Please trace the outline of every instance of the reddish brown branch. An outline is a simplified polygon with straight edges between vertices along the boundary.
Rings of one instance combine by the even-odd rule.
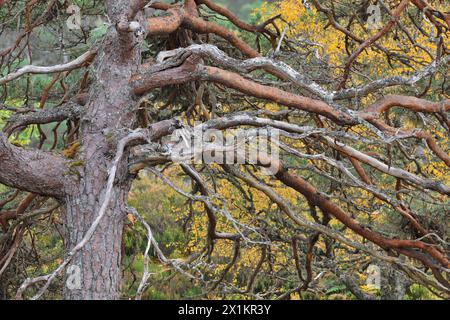
[[[254,33],[259,32],[264,32],[269,31],[264,28],[276,19],[280,17],[279,15],[268,20],[261,24],[257,25],[251,25],[245,22],[240,19],[231,11],[225,7],[216,4],[210,0],[195,0],[199,4],[203,4],[213,11],[225,17],[237,27],[243,30]]]
[[[365,171],[361,164],[357,159],[352,157],[348,157],[358,175],[359,175],[363,182],[369,185],[373,184],[372,183],[370,180],[370,179],[365,172]]]
[[[168,15],[160,17],[154,17],[147,19],[147,30],[149,35],[164,35],[169,34],[175,32],[179,28],[183,21],[185,14],[181,8],[177,7],[175,8],[169,8],[167,11]]]
[[[448,268],[450,264],[445,254],[444,254],[434,247],[423,242],[419,241],[392,239],[385,238],[364,227],[348,215],[336,204],[321,194],[310,184],[302,178],[291,173],[285,169],[281,162],[277,162],[276,166],[278,170],[275,176],[286,185],[303,194],[311,204],[320,208],[322,212],[332,215],[342,223],[357,234],[367,239],[385,249],[412,248],[418,249],[427,253],[442,265],[443,267]],[[260,159],[261,163],[274,165],[274,159]]]
[[[307,181],[300,177],[288,171],[280,161],[262,153],[258,154],[258,162],[262,167],[270,166],[275,173],[275,177],[287,186],[295,190],[304,196],[311,205],[316,206],[325,214],[332,216],[358,235],[372,242],[387,251],[395,251],[399,253],[415,259],[421,262],[426,266],[432,269],[436,279],[443,285],[450,289],[450,285],[441,274],[443,268],[448,268],[450,264],[445,253],[441,252],[439,248],[433,245],[417,240],[390,239],[383,236],[362,225],[341,209],[337,204],[321,193]],[[236,175],[241,178],[252,186],[265,192],[269,198],[279,205],[281,209],[287,213],[295,222],[304,223],[304,222],[292,216],[292,211],[288,205],[276,195],[251,179],[240,174]]]
[[[347,124],[352,123],[351,119],[332,108],[324,102],[306,97],[301,96],[273,87],[259,84],[250,80],[246,79],[238,74],[214,67],[202,66],[195,63],[199,59],[192,56],[181,65],[181,66],[164,70],[156,73],[145,73],[132,77],[131,82],[135,94],[142,94],[154,88],[163,86],[183,83],[196,80],[204,80],[222,84],[228,87],[253,96],[259,98],[269,100],[283,105],[317,114],[322,115],[340,124]]]
[[[338,86],[338,90],[343,89],[348,78],[350,73],[351,64],[354,62],[361,52],[370,46],[387,33],[394,27],[398,20],[401,14],[406,8],[410,1],[411,0],[403,0],[394,11],[391,16],[390,21],[378,32],[376,34],[365,41],[351,54],[345,65],[344,72],[341,82]]]
[[[15,210],[11,210],[3,212],[0,213],[0,223],[4,229],[6,231],[8,223],[8,220],[14,219],[22,215],[25,211],[30,205],[34,199],[35,199],[36,195],[32,193],[29,193],[19,204],[17,208]]]
[[[224,38],[248,57],[255,57],[259,56],[259,53],[244,42],[232,31],[226,28],[200,18],[194,13],[194,9],[190,7],[185,8],[177,7],[167,9],[168,15],[161,17],[152,17],[147,20],[148,26],[148,31],[149,35],[160,35],[169,34],[177,30],[181,26],[201,34],[206,34],[211,33]]]
[[[252,58],[260,56],[258,52],[254,49],[250,47],[247,43],[242,40],[232,31],[226,28],[200,18],[191,16],[192,15],[186,15],[184,21],[183,26],[195,32],[202,34],[206,34],[211,33],[221,37],[226,40],[235,47],[243,53],[246,57]]]
[[[438,27],[442,26],[441,25],[440,23],[436,21],[435,17],[437,17],[442,20],[446,23],[448,29],[450,30],[450,13],[443,13],[433,8],[427,1],[423,0],[411,0],[412,3],[418,8],[425,13],[425,14],[430,21]]]
[[[397,95],[390,95],[378,100],[367,108],[367,111],[374,113],[381,114],[387,111],[393,107],[400,107],[416,112],[430,113],[434,113],[445,112],[450,110],[450,100],[445,100],[438,102],[434,102],[423,99],[418,98],[409,96]]]
[[[200,60],[196,55],[190,55],[186,61],[181,60],[179,67],[163,69],[159,71],[152,72],[152,65],[138,75],[134,76],[131,80],[134,93],[140,95],[154,88],[170,85],[181,84],[191,81],[200,80],[210,81],[222,84],[228,87],[258,98],[269,100],[283,105],[316,114],[322,115],[340,125],[354,125],[355,121],[347,115],[336,110],[326,103],[322,101],[294,94],[271,86],[263,85],[247,79],[236,73],[213,67],[197,65]],[[442,102],[433,102],[412,97],[392,95],[380,100],[369,107],[369,112],[358,112],[359,116],[386,133],[395,135],[399,133],[425,140],[432,151],[450,167],[450,156],[438,146],[432,135],[424,131],[396,129],[377,119],[377,115],[394,106],[400,106],[418,112],[440,112],[449,108],[449,99]]]
[[[226,86],[255,97],[272,101],[286,106],[313,113],[322,115],[340,124],[347,124],[352,123],[352,120],[348,117],[330,107],[328,104],[322,101],[309,98],[298,95],[273,87],[259,84],[250,80],[246,79],[238,74],[213,67],[205,67],[202,78],[205,80],[211,81],[222,84]]]

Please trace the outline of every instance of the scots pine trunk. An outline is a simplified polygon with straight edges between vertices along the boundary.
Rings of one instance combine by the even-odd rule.
[[[114,191],[113,200],[108,210],[90,241],[85,246],[74,258],[71,263],[77,269],[70,269],[79,272],[80,279],[79,286],[73,287],[66,284],[64,288],[64,298],[72,300],[88,300],[119,299],[121,276],[120,264],[121,258],[121,247],[124,211],[124,204],[126,200],[126,188],[118,187]],[[82,192],[82,194],[66,199],[66,208],[65,221],[67,228],[66,244],[68,251],[79,243],[95,218],[101,204],[97,199],[102,199],[98,195]],[[89,184],[93,191],[97,192],[101,190],[102,186],[88,182],[86,188]],[[68,275],[73,276],[74,272]]]
[[[128,82],[132,72],[138,69],[140,62],[140,53],[132,34],[119,34],[114,27],[109,29],[108,34],[98,53],[93,66],[94,77],[85,111],[81,118],[79,164],[79,183],[64,200],[65,210],[64,218],[66,234],[66,245],[68,250],[72,249],[83,237],[97,216],[105,196],[105,191],[108,178],[108,171],[112,165],[118,141],[134,127],[135,122],[134,102]],[[76,256],[71,264],[80,269],[81,285],[78,289],[65,286],[64,293],[65,299],[118,299],[120,295],[121,272],[120,268],[123,221],[126,214],[126,203],[131,181],[127,168],[127,151],[118,168],[112,196],[106,213],[90,241]],[[117,18],[114,6],[107,4],[109,17]]]

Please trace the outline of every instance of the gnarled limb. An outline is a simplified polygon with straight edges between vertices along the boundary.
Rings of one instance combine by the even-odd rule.
[[[67,188],[70,184],[72,180],[69,167],[66,160],[51,153],[38,150],[28,150],[14,145],[10,143],[4,133],[0,131],[0,183],[19,189],[46,196],[52,196],[58,198],[62,197],[67,191]]]
[[[397,95],[389,95],[378,100],[367,108],[368,113],[369,112],[381,114],[387,111],[394,106],[404,108],[416,112],[430,113],[434,113],[445,112],[450,110],[450,101],[449,99],[438,102],[427,101],[427,100],[409,96]]]
[[[0,86],[6,83],[21,77],[22,76],[28,74],[48,74],[61,72],[76,69],[81,67],[92,61],[96,54],[96,51],[88,51],[79,57],[69,63],[63,64],[44,67],[45,66],[39,66],[29,65],[21,68],[17,71],[9,74],[5,77],[0,79]]]
[[[50,109],[45,109],[37,111],[33,111],[23,114],[14,114],[9,118],[7,123],[3,129],[6,135],[10,135],[17,129],[32,124],[45,124],[53,122],[57,122],[62,121],[68,119],[74,119],[80,116],[83,109],[81,105],[71,102],[70,102],[62,106]]]
[[[210,81],[222,84],[226,86],[255,97],[272,101],[294,108],[322,115],[339,124],[351,124],[356,123],[349,116],[333,109],[325,102],[298,95],[273,87],[259,84],[253,81],[246,79],[238,74],[214,67],[209,67],[195,64],[195,58],[191,58],[178,67],[160,71],[159,68],[154,73],[151,67],[147,72],[131,77],[131,85],[135,94],[142,94],[154,88],[162,86],[185,83],[189,81],[198,80]]]
[[[169,34],[176,31],[183,21],[185,13],[181,8],[175,7],[177,8],[171,8],[166,11],[168,15],[160,17],[154,17],[147,19],[147,30],[149,35],[164,35]]]
[[[385,238],[364,227],[345,213],[341,208],[325,197],[320,194],[315,188],[302,178],[288,172],[281,163],[272,159],[280,165],[279,170],[275,177],[290,187],[304,195],[307,200],[312,204],[320,208],[322,212],[330,214],[356,233],[387,250],[392,249],[400,251],[404,254],[409,255],[421,261],[426,265],[434,269],[439,268],[429,259],[421,255],[416,255],[408,251],[402,249],[402,247],[419,247],[424,248],[432,255],[437,257],[446,269],[449,263],[446,257],[439,251],[424,243],[420,244],[413,241],[390,239]],[[383,255],[373,252],[362,246],[356,244],[330,228],[307,220],[297,215],[286,201],[271,188],[247,174],[245,174],[233,169],[234,174],[252,187],[262,191],[288,215],[293,220],[301,226],[305,226],[353,247],[369,252],[375,257],[384,260]],[[264,159],[260,158],[259,161],[264,162],[266,166],[270,158]],[[448,283],[444,280],[441,284],[449,288]],[[266,155],[260,155],[266,158]]]
[[[160,35],[169,34],[175,31],[178,27],[182,26],[195,32],[202,34],[211,33],[221,37],[226,40],[238,49],[245,55],[248,57],[255,57],[260,56],[258,52],[252,48],[237,36],[234,32],[216,24],[205,20],[192,13],[188,6],[183,7],[185,8],[179,7],[170,8],[166,11],[169,15],[161,17],[154,17],[147,19],[148,28],[147,29],[149,35]]]
[[[210,0],[196,0],[195,2],[198,4],[203,4],[213,11],[225,17],[237,27],[243,30],[250,32],[258,32],[265,33],[270,31],[264,28],[271,23],[276,19],[280,17],[278,16],[274,17],[268,20],[261,24],[257,25],[251,25],[241,20],[231,11],[225,7],[218,5]]]
[[[186,63],[182,63],[184,57],[190,54],[211,58],[219,64],[241,71],[249,71],[259,67],[271,68],[277,73],[289,78],[295,83],[313,92],[326,100],[333,100],[333,94],[326,91],[316,84],[305,80],[294,70],[288,66],[270,59],[258,58],[242,61],[231,58],[215,47],[207,45],[194,45],[187,48],[161,53],[157,60],[161,61],[167,57],[175,56],[171,59],[165,60],[151,67],[146,71],[136,76],[131,79],[133,89],[136,94],[142,94],[153,88],[163,85],[179,84],[195,80],[204,80],[222,84],[228,87],[255,97],[272,101],[290,107],[324,116],[336,123],[342,125],[357,125],[361,120],[369,122],[385,133],[394,134],[398,131],[404,134],[427,140],[428,145],[438,157],[448,165],[450,164],[450,158],[436,143],[433,137],[425,131],[415,131],[393,128],[385,123],[376,119],[376,114],[394,106],[399,106],[416,111],[433,113],[446,111],[449,107],[448,99],[441,102],[433,102],[413,97],[394,95],[380,99],[369,108],[369,112],[364,111],[355,113],[356,119],[349,115],[348,111],[344,113],[321,100],[305,97],[270,86],[263,85],[243,77],[239,74],[213,67],[208,67],[200,65],[196,66],[199,58],[190,57]],[[174,65],[178,67],[169,68]]]

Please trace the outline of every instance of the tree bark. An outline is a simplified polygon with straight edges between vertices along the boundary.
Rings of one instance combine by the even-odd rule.
[[[81,118],[80,137],[81,147],[79,157],[81,164],[79,171],[79,184],[64,198],[65,212],[64,218],[66,234],[66,246],[69,251],[79,243],[97,216],[104,200],[109,170],[112,165],[118,142],[134,128],[136,123],[133,94],[129,84],[130,75],[140,67],[140,53],[133,34],[127,33],[123,34],[111,27],[108,35],[94,62],[95,78],[90,91],[84,114]],[[127,167],[128,153],[126,149],[124,155],[118,167],[112,195],[107,211],[89,242],[74,258],[71,262],[80,272],[81,286],[73,288],[66,285],[64,291],[64,298],[74,300],[120,299],[121,268],[121,246],[123,225],[126,209],[126,202],[132,179]],[[108,14],[114,23],[120,18],[117,12],[123,12],[123,8],[119,8],[122,2],[108,5]]]
[[[112,202],[93,236],[83,249],[72,259],[71,266],[75,266],[80,278],[79,287],[64,286],[64,298],[71,300],[114,300],[120,298],[121,270],[121,247],[123,224],[125,214],[124,205],[126,201],[129,186],[121,186],[115,188]],[[66,227],[66,244],[68,251],[79,243],[95,218],[101,204],[102,195],[96,193],[104,187],[100,182],[91,181],[85,186],[92,189],[93,193],[84,192],[78,196],[69,197],[66,201],[65,221]],[[75,273],[68,273],[69,277]]]

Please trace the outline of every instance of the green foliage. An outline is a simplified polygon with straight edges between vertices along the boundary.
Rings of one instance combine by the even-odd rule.
[[[91,30],[90,35],[90,41],[93,42],[99,40],[105,36],[107,32],[107,28],[108,29],[106,24],[102,24],[98,26]]]
[[[184,205],[185,199],[176,193],[170,188],[154,178],[142,173],[130,192],[129,203],[144,217],[151,227],[154,235],[161,249],[168,258],[182,258],[185,254],[183,249],[186,240],[183,229],[177,215],[177,209]],[[150,256],[152,260],[149,266],[149,270],[152,275],[149,281],[150,285],[144,296],[145,299],[178,299],[199,293],[199,289],[182,276],[178,275],[159,263],[158,259],[151,249]],[[138,222],[131,220],[127,222],[124,241],[125,249],[124,263],[125,267],[125,286],[130,297],[134,295],[139,284],[134,280],[136,275],[139,280],[144,268],[143,253],[147,245],[147,232]]]
[[[404,299],[409,300],[438,300],[439,298],[435,295],[428,289],[421,285],[417,284],[413,284],[409,289],[409,291]]]

